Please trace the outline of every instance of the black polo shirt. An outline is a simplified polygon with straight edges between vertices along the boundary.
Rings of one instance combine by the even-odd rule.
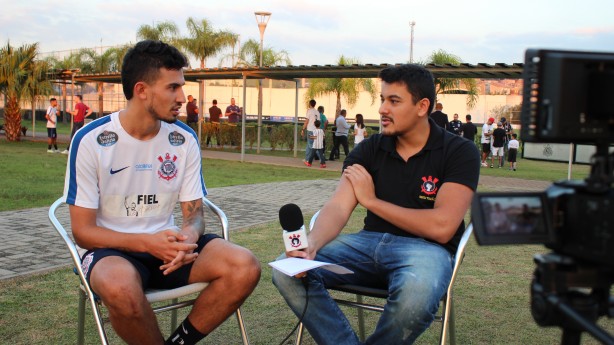
[[[405,162],[396,150],[396,137],[377,134],[370,137],[354,148],[344,163],[344,168],[354,164],[362,164],[372,176],[375,186],[375,193],[378,198],[406,208],[421,209],[433,208],[437,193],[441,186],[447,182],[453,182],[465,185],[475,191],[478,184],[480,165],[480,156],[475,144],[461,137],[453,134],[438,126],[433,120],[429,119],[430,133],[426,143],[422,150]],[[367,211],[364,229],[370,231],[391,233],[400,236],[415,237],[390,223],[371,212]],[[455,252],[465,227],[463,220],[459,226],[455,235],[444,247],[452,253]]]

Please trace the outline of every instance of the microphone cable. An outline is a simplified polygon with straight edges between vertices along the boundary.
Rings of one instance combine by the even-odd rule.
[[[295,332],[298,328],[302,321],[306,313],[308,305],[309,299],[308,290],[309,292],[309,284],[307,279],[307,275],[306,277],[301,278],[302,283],[305,289],[305,295],[306,299],[304,308],[298,321],[294,327],[285,338],[281,341],[279,345],[283,345]]]

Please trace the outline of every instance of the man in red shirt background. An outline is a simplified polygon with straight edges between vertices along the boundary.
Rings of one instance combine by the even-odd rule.
[[[73,120],[73,124],[70,138],[72,142],[73,136],[78,130],[84,126],[84,119],[92,114],[92,109],[86,105],[82,101],[82,95],[79,94],[74,96],[73,100],[75,104],[74,110],[66,109],[66,112],[70,114],[74,117]],[[70,142],[68,146],[61,154],[68,154],[70,147]]]

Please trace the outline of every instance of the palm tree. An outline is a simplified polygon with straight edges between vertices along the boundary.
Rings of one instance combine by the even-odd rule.
[[[368,78],[315,78],[310,80],[310,84],[305,95],[305,102],[318,97],[331,93],[336,94],[336,102],[335,119],[341,111],[341,98],[344,98],[348,106],[352,107],[357,103],[361,89],[369,92],[370,97],[373,105],[377,96],[377,89],[372,79]],[[358,60],[353,58],[348,58],[342,55],[337,62],[338,66],[347,65],[359,64]]]
[[[260,45],[255,39],[250,39],[244,43],[239,50],[238,59],[235,64],[236,67],[254,67],[260,65]],[[270,47],[262,49],[262,65],[265,66],[291,65],[291,60],[287,51],[283,50],[277,51]],[[262,97],[262,81],[259,79],[258,86],[258,117],[257,140],[257,153],[260,153],[261,135],[262,109],[263,102]],[[223,63],[223,58],[219,64]]]
[[[235,63],[235,67],[252,67],[259,66],[260,62],[260,43],[254,39],[250,39],[244,43],[239,50],[238,59]],[[263,54],[263,66],[270,66],[291,65],[291,60],[287,51],[283,50],[277,51],[270,47],[263,48],[262,56]]]
[[[70,55],[66,56],[61,60],[59,60],[52,56],[46,58],[46,60],[53,71],[58,74],[63,72],[72,70],[77,69],[78,64],[81,63],[77,52],[71,52]],[[60,83],[61,87],[61,97],[62,101],[60,109],[67,109],[67,84],[64,82]],[[62,116],[63,120],[63,123],[69,123],[69,116]]]
[[[142,40],[157,40],[162,41],[166,43],[173,44],[177,38],[179,34],[179,30],[175,23],[171,21],[162,21],[150,26],[146,24],[139,27],[137,31],[137,39]]]
[[[466,103],[468,110],[474,107],[478,99],[478,89],[476,80],[472,78],[436,78],[435,77],[436,94],[441,94],[461,91],[467,92],[467,99]],[[441,49],[433,52],[428,58],[428,60],[425,64],[443,65],[445,64],[460,65],[463,61],[457,56]]]
[[[200,68],[206,68],[206,59],[216,55],[224,48],[234,46],[238,40],[238,35],[229,31],[215,30],[207,19],[202,19],[199,21],[191,17],[185,23],[191,36],[180,40],[179,44],[185,51],[193,56],[200,61]]]
[[[31,102],[32,110],[32,133],[35,133],[35,127],[36,115],[35,113],[37,101],[42,101],[45,96],[51,94],[53,90],[48,74],[50,70],[48,62],[44,60],[35,60],[25,81],[25,90],[24,97]]]
[[[103,73],[118,72],[122,66],[119,63],[120,60],[117,54],[123,51],[114,48],[108,49],[98,54],[95,49],[84,48],[79,51],[78,56],[77,63],[82,73]],[[97,82],[98,101],[99,105],[97,118],[104,115],[103,107],[104,105],[103,93],[104,89],[104,82]]]
[[[36,57],[38,53],[38,43],[24,45],[16,48],[8,44],[0,49],[0,91],[4,93],[6,97],[5,116],[5,128],[6,136],[9,141],[19,141],[21,136],[21,112],[20,105],[21,99],[30,96],[33,89],[38,88],[38,83],[42,83],[45,79],[46,75],[45,65],[37,63]]]

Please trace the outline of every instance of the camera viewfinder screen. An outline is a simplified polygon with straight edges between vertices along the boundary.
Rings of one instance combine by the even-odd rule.
[[[479,205],[481,217],[478,227],[481,228],[475,233],[483,239],[478,238],[479,242],[486,244],[542,243],[546,240],[548,235],[543,206],[542,195],[494,195],[482,194],[479,198]]]

